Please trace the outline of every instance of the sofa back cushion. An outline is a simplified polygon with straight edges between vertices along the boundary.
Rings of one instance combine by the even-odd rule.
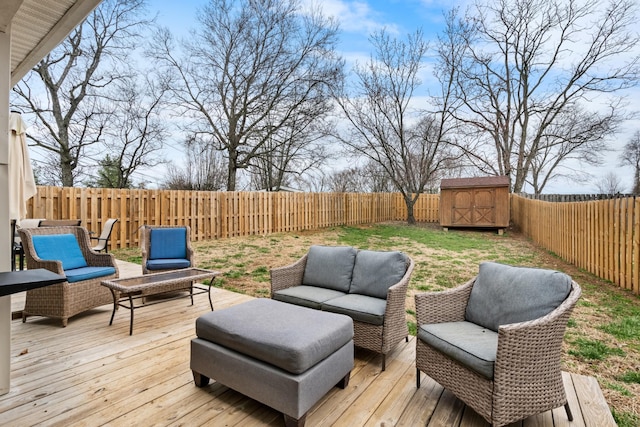
[[[388,288],[399,282],[406,272],[406,257],[402,252],[394,251],[380,251],[360,250],[356,255],[351,285],[349,291],[352,294],[359,294],[373,297],[386,299]]]
[[[45,260],[57,260],[61,261],[63,270],[67,270],[72,269],[86,267],[87,264],[74,234],[53,234],[49,235],[33,235],[32,238],[33,247],[39,258]]]
[[[150,228],[150,238],[149,259],[186,259],[187,255],[186,241],[187,237],[187,229],[184,227],[173,227],[169,228]]]
[[[571,288],[571,278],[567,275],[558,271],[530,268],[509,266],[490,262],[480,263],[479,273],[474,283],[466,310],[465,319],[497,332],[500,325],[522,322],[545,316],[559,306],[569,295]]]
[[[353,272],[354,262],[357,251],[354,247],[340,246],[323,246],[315,245],[310,247],[308,254],[302,282],[303,285],[321,287],[345,292],[349,292],[350,285]]]

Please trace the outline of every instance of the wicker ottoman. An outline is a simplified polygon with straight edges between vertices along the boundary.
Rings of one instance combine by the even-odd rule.
[[[303,426],[309,409],[332,388],[337,385],[344,389],[347,385],[354,362],[353,349],[353,320],[348,316],[320,311],[268,299],[256,299],[239,305],[205,314],[196,320],[196,338],[191,341],[191,356],[190,367],[193,372],[195,384],[200,387],[207,386],[210,378],[283,413],[286,425]]]

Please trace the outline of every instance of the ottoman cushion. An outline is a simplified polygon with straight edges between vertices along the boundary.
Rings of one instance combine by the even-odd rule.
[[[303,373],[338,350],[353,338],[353,323],[351,318],[340,314],[324,312],[268,299],[256,299],[235,306],[205,314],[196,320],[196,333],[199,338],[215,343],[275,366],[294,374]]]

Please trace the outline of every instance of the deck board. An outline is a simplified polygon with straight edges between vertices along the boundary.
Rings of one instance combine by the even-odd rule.
[[[108,326],[111,306],[101,307],[86,314],[73,317],[65,329],[58,322],[31,316],[24,325],[20,320],[12,320],[11,391],[0,397],[0,425],[92,426],[188,426],[207,425],[282,426],[284,422],[280,413],[213,381],[207,387],[199,388],[194,385],[189,367],[189,343],[195,334],[194,319],[209,311],[207,296],[199,295],[191,307],[187,298],[139,309],[135,314],[134,335],[128,336],[129,316],[127,310],[119,310],[112,326]],[[415,386],[415,339],[400,343],[387,358],[387,371],[380,372],[380,356],[358,348],[349,386],[345,390],[334,388],[312,408],[307,418],[307,426],[445,426],[484,427],[488,424],[452,394],[423,374],[420,389]],[[550,426],[556,427],[611,426],[615,424],[596,380],[591,377],[562,373],[575,420],[570,424],[562,407],[511,425],[515,427]],[[251,297],[215,288],[212,292],[215,309],[242,303]],[[19,309],[19,297],[11,303]]]

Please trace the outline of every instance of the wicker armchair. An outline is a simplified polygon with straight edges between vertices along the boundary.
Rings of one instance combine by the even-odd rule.
[[[388,288],[383,325],[376,325],[353,318],[354,332],[354,345],[378,353],[382,355],[382,368],[384,372],[386,365],[386,356],[391,350],[396,345],[403,339],[408,340],[408,329],[405,310],[407,289],[414,266],[413,260],[407,256],[405,263],[406,270],[400,281]],[[308,254],[291,265],[272,269],[270,272],[271,276],[271,291],[272,299],[275,292],[302,285]]]
[[[67,281],[62,283],[27,291],[22,318],[24,323],[29,315],[35,315],[61,319],[63,327],[67,325],[69,318],[84,311],[100,306],[113,303],[113,298],[110,290],[101,285],[101,281],[118,277],[118,270],[113,254],[97,253],[91,250],[88,232],[85,228],[76,226],[61,226],[57,227],[23,228],[18,230],[20,235],[25,254],[26,262],[29,269],[43,268],[59,274],[69,276],[69,272],[63,269],[63,262],[49,258],[45,259],[40,258],[33,242],[34,236],[70,234],[75,237],[82,255],[90,271],[89,275],[98,274],[93,267],[111,267],[115,273],[72,282]]]
[[[421,371],[449,390],[494,426],[502,426],[564,405],[569,420],[573,419],[566,396],[561,373],[561,358],[563,337],[569,316],[581,293],[580,286],[564,274],[569,292],[565,299],[554,309],[540,317],[525,321],[500,324],[497,328],[497,334],[488,328],[481,327],[481,333],[496,334],[497,350],[493,347],[495,359],[485,358],[491,365],[491,374],[483,373],[464,362],[453,353],[449,354],[424,340],[425,325],[457,325],[468,322],[468,305],[474,286],[478,280],[478,276],[461,286],[447,291],[420,294],[415,296],[417,321],[419,326],[416,347],[417,385],[419,389]],[[494,309],[487,303],[484,311],[489,312]],[[504,301],[515,300],[512,295],[505,297]],[[455,326],[458,335],[462,331]],[[524,297],[531,302],[534,298]]]
[[[190,240],[190,226],[181,226],[159,225],[155,226],[145,225],[142,229],[141,245],[142,255],[142,270],[143,274],[148,274],[191,267],[195,267],[194,260],[194,254]],[[151,264],[155,262],[155,266]]]

